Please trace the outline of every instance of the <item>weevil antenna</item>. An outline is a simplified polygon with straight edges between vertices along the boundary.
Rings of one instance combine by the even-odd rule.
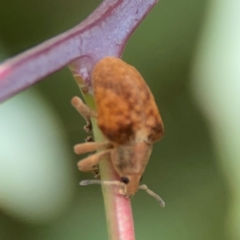
[[[94,184],[97,184],[111,186],[116,186],[121,187],[123,192],[123,196],[126,191],[126,186],[125,184],[121,182],[116,180],[114,181],[110,181],[95,179],[91,179],[89,180],[84,180],[80,182],[81,187],[82,186],[86,186]]]
[[[82,180],[80,183],[81,186],[85,186],[94,184],[107,185],[123,186],[125,184],[121,182],[116,180],[117,181],[110,181],[95,179],[90,179],[88,180]]]
[[[158,201],[161,206],[162,207],[164,208],[165,207],[165,203],[161,197],[147,187],[147,185],[143,184],[144,185],[140,185],[139,188],[140,189],[145,190],[149,195],[153,197]]]
[[[82,180],[80,183],[81,186],[86,186],[94,184],[100,184],[101,186],[102,182],[101,184],[101,180],[96,180],[90,179],[92,180]]]

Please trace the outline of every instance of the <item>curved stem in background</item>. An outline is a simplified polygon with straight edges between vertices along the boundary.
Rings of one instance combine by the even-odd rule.
[[[77,64],[80,75],[81,73],[80,68],[85,66],[81,62],[81,57],[88,57],[87,66],[89,71],[98,60],[107,55],[120,56],[127,40],[131,34],[158,0],[105,0],[88,18],[78,25],[62,34],[47,41],[38,46],[31,49],[11,59],[4,62],[0,65],[0,102],[27,88],[44,77],[60,69],[74,60],[78,59]],[[90,85],[90,81],[87,77],[88,85]]]

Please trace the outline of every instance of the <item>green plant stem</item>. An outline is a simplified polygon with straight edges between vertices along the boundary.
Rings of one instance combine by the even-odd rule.
[[[119,194],[116,187],[112,186],[113,187],[102,185],[102,189],[105,207],[109,240],[135,240],[134,228],[134,224],[132,214],[131,204],[130,199],[126,198]],[[114,169],[109,158],[109,159],[105,159],[101,160],[100,167],[101,180],[119,180],[119,176],[116,173]],[[101,142],[105,140],[105,139],[97,125],[97,120],[92,118],[92,122],[94,137],[96,142]],[[87,104],[91,109],[96,110],[94,99],[90,94],[83,94],[85,100]]]

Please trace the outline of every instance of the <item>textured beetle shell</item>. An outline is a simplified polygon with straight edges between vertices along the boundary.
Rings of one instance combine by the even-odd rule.
[[[97,120],[99,127],[107,139],[117,144],[134,143],[144,141],[151,143],[159,140],[163,136],[164,130],[163,123],[161,118],[153,96],[150,90],[141,75],[133,66],[129,65],[120,59],[113,57],[106,57],[95,65],[92,76],[94,92],[98,115]]]

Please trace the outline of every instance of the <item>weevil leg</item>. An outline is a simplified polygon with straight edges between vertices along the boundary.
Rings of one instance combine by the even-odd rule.
[[[107,142],[100,142],[102,143],[96,142],[84,142],[86,143],[76,144],[74,147],[74,152],[77,154],[81,154],[94,151],[99,150],[105,148],[110,148],[111,146],[111,144]]]
[[[84,159],[79,161],[78,164],[78,168],[80,171],[87,172],[95,171],[98,167],[99,166],[97,166],[102,159],[110,154],[112,150],[110,149],[109,149],[97,153],[87,157]]]
[[[86,119],[90,119],[91,117],[95,118],[97,117],[97,113],[89,108],[79,97],[76,96],[72,98],[71,102],[72,104],[81,115]]]
[[[84,126],[84,130],[88,133],[91,133],[92,131],[91,117],[95,118],[97,117],[97,113],[89,108],[79,97],[76,96],[72,98],[71,102],[72,104],[76,109],[83,117],[86,121],[88,123]]]

